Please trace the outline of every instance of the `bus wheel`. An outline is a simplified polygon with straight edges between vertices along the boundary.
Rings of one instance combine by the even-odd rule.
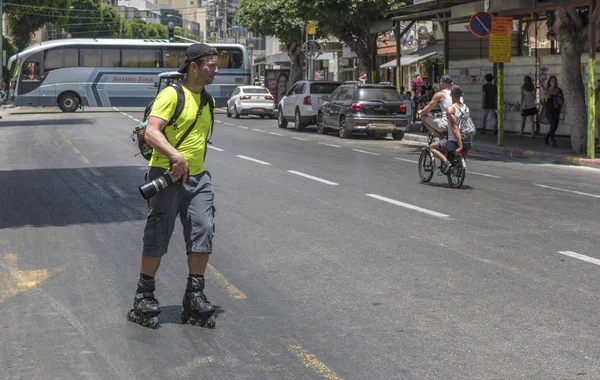
[[[78,95],[72,92],[67,92],[60,95],[58,99],[58,105],[60,109],[64,112],[75,112],[79,108],[80,102]]]

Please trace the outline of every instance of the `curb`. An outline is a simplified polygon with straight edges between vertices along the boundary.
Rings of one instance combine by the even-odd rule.
[[[480,153],[486,153],[509,157],[520,158],[539,158],[556,163],[590,167],[600,169],[600,159],[589,159],[575,156],[565,155],[560,155],[529,150],[525,149],[495,146],[486,144],[477,144],[472,149],[472,151]],[[406,140],[427,143],[429,139],[425,136],[409,133],[405,133],[404,140]]]

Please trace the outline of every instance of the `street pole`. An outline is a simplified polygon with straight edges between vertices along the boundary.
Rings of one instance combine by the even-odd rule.
[[[498,63],[498,86],[497,109],[498,124],[497,127],[497,140],[498,146],[504,146],[504,63]]]
[[[595,158],[595,129],[596,125],[595,102],[597,101],[595,91],[595,80],[596,58],[596,26],[599,14],[599,12],[596,0],[590,0],[589,9],[589,15],[590,15],[588,28],[589,44],[588,73],[588,117],[587,140],[587,158],[591,159]]]
[[[3,70],[4,62],[3,37],[3,25],[2,21],[3,17],[3,0],[0,0],[0,81],[4,80]]]

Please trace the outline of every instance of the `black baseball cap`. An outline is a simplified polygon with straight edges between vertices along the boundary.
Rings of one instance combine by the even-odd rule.
[[[188,47],[186,51],[184,56],[185,60],[183,66],[177,71],[180,73],[187,73],[188,65],[189,67],[190,62],[197,60],[204,57],[217,55],[217,50],[214,48],[206,44],[193,44]]]

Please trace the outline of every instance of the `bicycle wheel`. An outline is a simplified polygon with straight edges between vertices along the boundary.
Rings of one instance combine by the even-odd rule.
[[[421,181],[425,183],[429,182],[432,178],[434,173],[435,167],[434,157],[428,148],[424,148],[420,154],[418,166],[419,174]]]
[[[453,188],[460,188],[463,184],[465,179],[466,173],[466,168],[461,158],[455,158],[452,163],[452,168],[448,176],[448,181],[449,185]]]

